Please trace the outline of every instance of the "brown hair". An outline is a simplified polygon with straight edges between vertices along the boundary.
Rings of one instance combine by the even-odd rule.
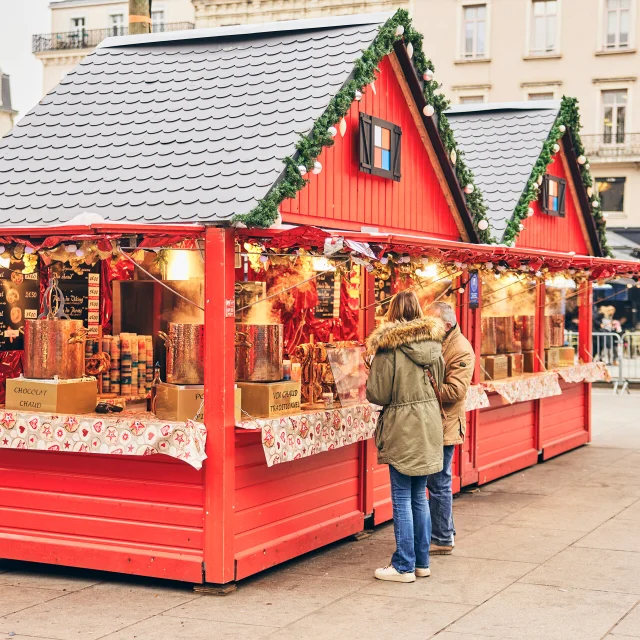
[[[387,319],[390,321],[411,321],[424,316],[417,295],[412,291],[402,291],[394,296],[390,304]]]

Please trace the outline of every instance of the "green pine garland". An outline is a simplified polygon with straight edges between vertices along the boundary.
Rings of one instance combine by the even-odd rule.
[[[545,175],[548,165],[552,162],[554,154],[553,146],[558,143],[563,135],[561,128],[563,125],[569,131],[576,156],[584,155],[585,151],[579,133],[581,126],[577,99],[564,96],[562,100],[560,110],[539,155],[510,222],[507,225],[502,242],[510,246],[514,244],[520,232],[520,225],[527,217],[527,213],[531,202],[538,200],[539,193],[538,180]],[[611,257],[612,253],[607,243],[606,232],[606,226],[601,209],[599,197],[594,189],[590,200],[592,204],[592,214],[594,218],[599,239],[604,255]],[[594,182],[586,163],[580,166],[581,177],[585,189],[593,187]]]
[[[408,12],[400,8],[380,29],[375,39],[356,62],[351,78],[332,99],[324,113],[314,124],[311,132],[297,141],[295,157],[285,159],[286,168],[282,177],[261,202],[249,213],[234,216],[233,221],[251,227],[268,228],[277,221],[279,205],[286,199],[294,197],[308,182],[300,173],[298,167],[303,166],[309,171],[323,149],[335,143],[328,131],[329,127],[336,126],[349,110],[357,91],[363,92],[365,87],[375,80],[379,64],[385,56],[392,52],[394,43],[402,37],[407,45],[411,43],[414,49],[413,63],[420,79],[427,69],[434,69],[432,62],[425,57],[422,46],[423,36],[413,28]],[[436,80],[424,81],[424,93],[426,102],[434,107],[440,135],[449,156],[455,151],[455,170],[460,186],[473,185],[475,190],[465,196],[481,243],[492,243],[490,229],[481,230],[477,228],[479,222],[486,219],[486,208],[480,191],[475,187],[473,174],[465,164],[463,154],[458,148],[449,124],[444,113],[450,104],[442,93],[435,93],[441,87]],[[396,35],[396,28],[401,25],[405,28],[403,36]]]

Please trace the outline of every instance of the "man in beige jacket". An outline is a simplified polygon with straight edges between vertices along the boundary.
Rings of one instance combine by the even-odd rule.
[[[455,312],[451,306],[442,302],[436,302],[429,307],[426,313],[439,317],[444,322],[447,333],[442,344],[442,349],[445,365],[445,375],[441,390],[441,395],[445,417],[444,424],[444,466],[441,472],[428,476],[427,483],[432,524],[431,548],[430,553],[434,555],[450,555],[453,549],[455,533],[452,508],[452,461],[456,445],[463,443],[466,429],[466,415],[465,406],[466,396],[473,374],[475,359],[474,351],[468,340],[463,336],[457,323]]]

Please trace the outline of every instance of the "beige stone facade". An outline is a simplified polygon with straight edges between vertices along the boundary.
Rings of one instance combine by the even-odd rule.
[[[637,80],[640,72],[639,34],[640,18],[638,0],[420,0],[414,2],[413,13],[416,26],[426,34],[425,43],[445,92],[454,103],[483,101],[499,102],[574,96],[579,99],[583,126],[582,135],[587,148],[593,174],[602,180],[601,189],[610,227],[640,227],[640,132],[640,94]]]
[[[34,35],[33,40],[33,53],[43,62],[43,93],[50,91],[72,69],[105,38],[112,35],[123,35],[127,33],[128,21],[128,0],[58,0],[51,3],[51,33]],[[195,20],[193,6],[190,0],[155,0],[152,4],[154,30],[193,28]]]
[[[10,85],[10,79],[8,75],[3,73],[0,68],[0,138],[5,134],[13,127],[17,113],[12,107]]]

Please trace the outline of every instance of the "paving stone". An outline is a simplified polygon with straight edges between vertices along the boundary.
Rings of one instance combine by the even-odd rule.
[[[468,612],[472,608],[461,604],[439,603],[435,606],[426,606],[422,600],[405,599],[404,597],[386,597],[357,593],[342,598],[316,611],[294,623],[274,633],[272,637],[278,640],[299,640],[306,638],[317,640],[325,640],[367,638],[402,638],[402,640],[425,640]],[[417,584],[402,584],[394,583],[397,592],[410,589]]]
[[[103,573],[98,577],[97,572],[83,571],[70,568],[26,563],[20,563],[6,564],[6,571],[0,571],[0,586],[4,585],[22,588],[27,587],[42,589],[48,589],[63,592],[71,592],[80,590],[99,583],[105,578]]]
[[[456,632],[452,632],[445,630],[432,637],[438,640],[485,640],[496,636],[489,636],[483,635],[462,633]]]
[[[172,588],[161,586],[123,584],[114,582],[92,586],[70,594],[61,596],[59,592],[51,590],[40,590],[54,599],[6,616],[2,621],[2,625],[17,633],[60,640],[93,640],[199,597],[191,592],[188,584],[181,588]],[[24,589],[20,589],[18,593],[23,594]]]
[[[640,554],[632,552],[585,548],[573,546],[563,551],[524,577],[521,582],[569,588],[570,587],[640,595]]]
[[[196,619],[175,617],[167,615],[153,617],[111,634],[105,636],[100,640],[213,640],[250,640],[254,638],[263,638],[274,632],[274,627],[234,623]]]
[[[477,605],[485,601],[535,568],[536,564],[457,557],[453,555],[432,557],[430,562],[432,573],[431,578],[419,579],[407,589],[398,589],[397,583],[375,581],[362,588],[360,592],[367,594],[410,599],[418,599]]]
[[[475,533],[468,536],[456,544],[455,552],[456,556],[525,562],[529,562],[538,564],[544,562],[582,537],[584,533],[580,532],[557,530],[545,530],[537,528],[510,526],[498,524],[492,524]]]
[[[285,626],[363,587],[362,581],[330,577],[297,574],[281,570],[276,570],[266,575],[243,581],[236,592],[224,597],[203,597],[172,609],[168,615],[184,618],[243,624],[279,627]],[[372,579],[373,566],[368,577]]]
[[[623,636],[640,638],[640,605],[638,605],[630,612],[612,629],[611,634],[614,637],[618,637]]]
[[[619,513],[616,517],[616,519],[632,520],[640,523],[640,500],[626,509]]]
[[[602,525],[575,543],[575,547],[584,547],[636,552],[640,553],[640,546],[639,523],[632,520],[622,519],[617,516]]]
[[[530,504],[536,500],[538,496],[532,495],[506,494],[505,496],[495,492],[487,492],[482,487],[479,491],[471,493],[464,493],[454,501],[454,515],[457,514],[501,518]]]
[[[0,590],[0,616],[5,616],[60,597],[64,595],[58,592],[46,589],[27,588],[17,589],[9,589],[5,588]],[[10,623],[3,619],[0,623],[0,631],[5,629],[12,631]]]
[[[560,589],[556,587],[518,583],[512,585],[490,600],[463,617],[446,630],[448,631],[522,640],[598,640],[621,618],[634,606],[636,596],[624,594],[572,589]]]

